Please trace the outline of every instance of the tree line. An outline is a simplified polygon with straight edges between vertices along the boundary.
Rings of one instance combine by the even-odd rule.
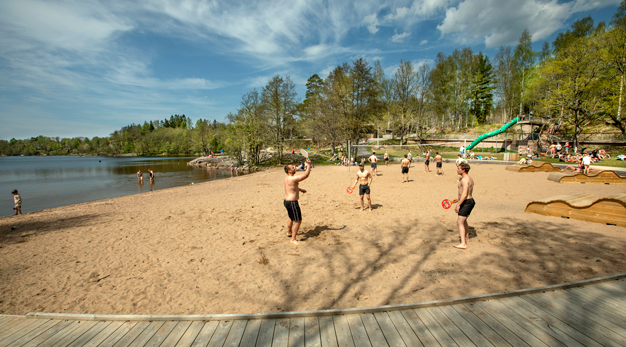
[[[469,48],[456,49],[449,55],[438,53],[432,66],[425,64],[417,66],[410,61],[401,60],[396,70],[388,77],[379,60],[371,64],[364,57],[337,66],[324,79],[316,74],[307,79],[305,99],[300,100],[290,76],[274,76],[260,90],[254,89],[244,94],[237,110],[228,114],[225,123],[200,119],[194,122],[184,115],[174,115],[167,119],[126,126],[105,138],[81,138],[65,139],[40,137],[23,140],[0,141],[0,153],[6,155],[66,154],[75,153],[170,155],[200,155],[223,150],[255,166],[262,160],[265,149],[271,148],[280,163],[284,151],[295,138],[305,137],[320,146],[329,146],[333,152],[337,146],[349,140],[356,142],[366,134],[389,130],[404,143],[410,133],[422,138],[427,133],[451,131],[456,132],[476,125],[505,123],[521,114],[531,113],[548,118],[554,124],[571,130],[576,142],[584,129],[597,124],[608,124],[626,135],[626,125],[623,120],[624,84],[626,65],[626,0],[622,0],[610,24],[602,22],[596,25],[591,16],[578,20],[565,32],[559,33],[552,44],[545,42],[540,51],[533,51],[531,34],[525,29],[515,46],[500,46],[493,58]]]

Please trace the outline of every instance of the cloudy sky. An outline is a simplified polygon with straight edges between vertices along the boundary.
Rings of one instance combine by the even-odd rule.
[[[499,45],[514,45],[526,26],[533,36],[536,50],[545,41],[552,42],[557,33],[565,30],[577,19],[590,15],[597,21],[609,21],[621,0],[486,0],[328,1],[276,0],[272,1],[132,0],[0,0],[0,139],[23,138],[34,136],[105,136],[125,125],[168,117],[173,114],[184,114],[196,121],[198,118],[224,120],[227,113],[236,111],[243,94],[253,88],[261,88],[273,75],[289,75],[298,87],[299,96],[303,97],[307,78],[316,72],[323,78],[337,65],[363,56],[370,61],[380,60],[389,76],[403,58],[418,64],[432,62],[438,52],[449,54],[456,48],[469,47],[492,56]]]

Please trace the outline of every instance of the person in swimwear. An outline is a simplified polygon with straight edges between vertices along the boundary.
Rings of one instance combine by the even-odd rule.
[[[151,168],[148,169],[149,173],[150,181],[152,184],[154,181],[154,174],[152,170],[151,169]]]
[[[437,151],[434,159],[436,163],[437,175],[443,175],[442,164],[442,157]]]
[[[426,156],[424,166],[425,164],[425,172],[430,172],[429,168],[430,158],[430,150],[426,152]]]
[[[388,166],[389,160],[389,155],[387,150],[384,155],[384,157],[385,165]]]
[[[360,163],[359,168],[360,169],[357,173],[357,178],[352,188],[354,189],[357,183],[360,183],[360,187],[359,192],[361,204],[361,212],[365,211],[364,210],[364,195],[368,196],[367,197],[370,213],[372,210],[370,195],[370,190],[371,184],[373,180],[371,173],[364,169],[364,165]]]
[[[401,162],[401,170],[403,182],[408,182],[409,179],[408,174],[411,163],[412,162],[408,159],[406,154],[405,153],[404,158]]]
[[[457,172],[460,177],[458,185],[458,202],[454,211],[458,214],[457,223],[461,241],[459,245],[453,246],[456,248],[463,249],[467,249],[467,243],[469,240],[469,229],[467,219],[475,206],[475,202],[472,195],[473,191],[474,183],[473,179],[468,174],[471,165],[463,161],[457,168]]]
[[[143,183],[143,174],[140,169],[137,173],[138,182],[141,183]]]
[[[371,156],[367,159],[370,163],[372,174],[377,176],[377,165],[378,159],[375,154],[375,152],[373,152]]]
[[[285,192],[284,205],[288,213],[289,220],[288,223],[288,236],[291,237],[291,243],[298,245],[296,238],[297,234],[302,221],[302,216],[298,201],[300,192],[305,193],[308,191],[299,188],[299,183],[309,177],[312,165],[310,159],[306,159],[306,163],[308,164],[306,170],[303,175],[295,176],[296,172],[296,167],[293,165],[286,165],[284,169],[287,175],[284,180],[284,186]]]

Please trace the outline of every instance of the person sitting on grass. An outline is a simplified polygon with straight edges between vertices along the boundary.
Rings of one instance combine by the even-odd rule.
[[[575,166],[569,165],[565,168],[560,170],[560,172],[570,171],[578,173],[582,173],[583,172],[583,168],[582,165]]]

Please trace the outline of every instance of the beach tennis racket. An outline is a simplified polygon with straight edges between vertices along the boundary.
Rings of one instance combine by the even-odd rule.
[[[306,158],[308,159],[308,153],[305,149],[301,149],[300,153]]]
[[[459,201],[455,199],[455,200],[450,201],[449,199],[444,199],[442,202],[442,206],[444,209],[448,209],[452,206],[451,205]]]
[[[349,187],[346,189],[347,193],[352,194],[353,192],[353,191],[352,187]]]

